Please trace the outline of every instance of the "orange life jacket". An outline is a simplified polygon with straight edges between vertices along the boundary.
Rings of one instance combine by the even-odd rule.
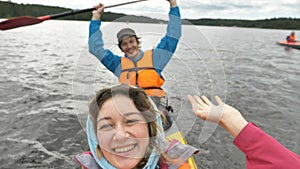
[[[161,87],[165,81],[162,76],[159,75],[155,69],[153,63],[152,50],[147,50],[144,54],[140,60],[135,63],[131,60],[125,57],[121,57],[121,72],[119,78],[119,82],[139,87],[139,88],[143,88],[148,96],[153,96],[162,97],[167,96]]]
[[[291,35],[290,34],[287,38],[287,42],[296,42],[296,37]]]

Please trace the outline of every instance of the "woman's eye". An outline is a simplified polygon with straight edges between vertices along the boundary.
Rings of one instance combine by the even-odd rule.
[[[106,130],[112,128],[112,125],[108,124],[103,124],[105,125],[102,125],[98,128],[101,130]]]
[[[139,120],[135,119],[130,119],[125,122],[128,124],[135,124],[139,122]]]

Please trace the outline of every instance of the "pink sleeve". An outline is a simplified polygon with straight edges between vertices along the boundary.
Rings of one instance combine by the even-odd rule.
[[[235,139],[233,143],[246,155],[247,162],[246,160],[247,169],[284,169],[293,169],[300,168],[300,156],[294,153],[286,148],[273,138],[269,135],[264,132],[253,123],[248,123],[246,126],[239,134]]]

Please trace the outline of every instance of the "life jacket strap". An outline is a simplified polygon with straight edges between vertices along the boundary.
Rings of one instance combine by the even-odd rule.
[[[157,89],[164,90],[160,87],[156,87],[154,86],[150,87],[152,86],[148,87],[143,87],[144,91],[145,90]]]
[[[125,69],[121,70],[121,72],[127,72],[128,71],[129,72],[143,70],[156,70],[152,67],[137,67],[133,68]]]

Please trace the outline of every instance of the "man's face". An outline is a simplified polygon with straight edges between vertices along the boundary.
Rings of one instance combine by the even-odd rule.
[[[129,37],[123,40],[122,41],[120,46],[123,53],[124,51],[125,55],[129,57],[129,59],[133,59],[132,60],[136,58],[140,55],[139,45],[137,40],[135,36],[131,36],[133,37]]]

